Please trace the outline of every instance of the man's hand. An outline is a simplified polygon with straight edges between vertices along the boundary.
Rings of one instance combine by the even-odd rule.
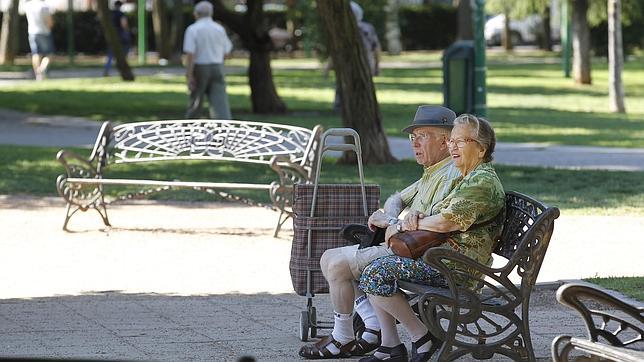
[[[390,246],[389,241],[391,237],[392,236],[397,233],[398,233],[397,229],[397,225],[392,225],[388,227],[387,228],[385,234],[385,244],[388,249]]]
[[[187,74],[187,86],[189,90],[189,91],[193,92],[196,88],[196,81],[193,75],[191,74]]]
[[[402,229],[405,231],[409,231],[418,230],[418,226],[419,220],[425,217],[426,216],[422,213],[418,211],[412,210],[406,215],[402,222]]]
[[[377,227],[378,228],[386,228],[390,225],[389,224],[388,222],[391,217],[386,214],[382,211],[381,210],[377,210],[369,217],[368,221],[368,225],[370,229],[370,230],[375,231]]]

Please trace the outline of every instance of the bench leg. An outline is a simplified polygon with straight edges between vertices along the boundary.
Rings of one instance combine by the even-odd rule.
[[[72,203],[67,201],[66,214],[63,226],[63,231],[71,231],[67,228],[70,218],[78,211],[86,211],[90,207],[88,206],[85,207],[77,205],[74,205],[72,211]],[[93,202],[90,206],[98,212],[101,217],[103,221],[105,226],[111,226],[107,214],[106,205],[101,196],[100,202]]]
[[[278,220],[273,237],[277,237],[279,232],[280,231],[283,224],[291,217],[290,213],[285,211],[282,209],[278,218]]]
[[[103,221],[105,226],[111,226],[108,217],[105,203],[104,202],[102,197],[101,196],[101,201],[97,206],[95,202],[93,205],[94,209],[98,212],[101,217]]]
[[[61,228],[65,231],[69,231],[67,228],[68,223],[72,215],[77,212],[80,208],[79,206],[75,206],[75,208],[74,210],[70,212],[72,204],[69,202],[67,202],[66,213],[65,219],[64,221],[63,228]]]

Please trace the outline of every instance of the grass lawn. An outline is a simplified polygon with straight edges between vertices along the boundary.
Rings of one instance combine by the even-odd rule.
[[[598,215],[644,215],[644,172],[619,172],[576,170],[559,170],[529,167],[500,166],[496,167],[505,188],[528,194],[548,204],[559,207],[564,214]],[[15,194],[56,195],[54,181],[58,175],[64,173],[62,166],[55,160],[56,148],[0,146],[0,194]],[[242,165],[235,163],[194,161],[183,162],[129,165],[118,165],[109,170],[111,177],[165,179],[180,179],[188,181],[250,182],[274,180],[274,172],[264,165]],[[381,185],[382,200],[419,178],[421,169],[414,161],[406,160],[395,164],[364,167],[366,182]],[[353,166],[337,165],[329,159],[327,164],[323,165],[322,182],[335,183],[357,183],[357,168]],[[183,190],[159,194],[158,198],[167,198],[191,200],[213,200],[211,195],[200,192]],[[265,202],[269,201],[267,193],[239,192],[235,193]],[[107,191],[111,197],[135,190],[108,186]],[[90,150],[76,149],[79,154],[88,155]]]
[[[640,301],[644,301],[644,275],[639,277],[620,277],[598,278],[589,278],[585,281],[596,284],[602,287],[618,291],[623,294],[636,299]]]
[[[562,77],[561,67],[552,53],[535,52],[524,55],[491,54],[488,69],[488,112],[501,142],[538,142],[560,144],[624,147],[644,147],[644,56],[639,56],[626,63],[623,78],[625,84],[627,115],[608,114],[607,63],[596,59],[593,64],[593,86],[575,86],[571,80]],[[134,121],[182,118],[187,100],[183,76],[177,75],[141,76],[133,83],[122,82],[117,78],[53,79],[43,82],[22,82],[4,85],[0,90],[0,107],[45,114],[80,116],[98,120]],[[341,125],[339,116],[330,111],[335,89],[333,77],[324,78],[321,71],[296,69],[301,65],[312,67],[318,63],[316,59],[279,59],[274,61],[274,78],[280,95],[288,105],[290,111],[285,115],[263,116],[250,113],[250,91],[245,74],[232,74],[227,77],[231,105],[235,118],[299,125],[309,127],[319,123],[328,127]],[[385,61],[406,63],[405,67],[383,69],[382,74],[374,79],[385,130],[390,135],[400,135],[400,129],[409,122],[419,104],[442,103],[440,53],[436,52],[403,54],[399,57],[386,57]],[[248,63],[245,59],[232,59],[228,65],[243,67]]]

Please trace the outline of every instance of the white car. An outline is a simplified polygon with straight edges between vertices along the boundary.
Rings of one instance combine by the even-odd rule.
[[[513,45],[526,44],[532,44],[537,42],[539,32],[541,31],[542,23],[541,17],[538,15],[532,15],[520,20],[510,19],[510,36]],[[500,45],[505,21],[505,14],[500,14],[491,18],[485,23],[484,34],[487,45]]]

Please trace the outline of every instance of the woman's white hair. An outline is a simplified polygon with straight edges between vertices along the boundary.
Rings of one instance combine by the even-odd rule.
[[[495,132],[490,123],[486,119],[469,114],[463,114],[454,119],[454,125],[465,125],[471,128],[476,133],[476,141],[485,149],[485,153],[483,157],[483,162],[490,162],[494,159],[492,155],[495,149],[496,141]]]

